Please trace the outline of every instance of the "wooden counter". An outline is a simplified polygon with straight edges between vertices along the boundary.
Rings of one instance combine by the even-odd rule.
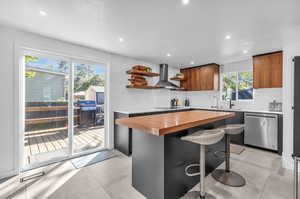
[[[116,122],[117,124],[125,126],[158,136],[167,134],[190,128],[197,126],[206,124],[233,117],[235,116],[235,112],[221,112],[211,111],[195,110],[193,111],[179,112],[162,114],[145,116],[126,118],[117,119]]]

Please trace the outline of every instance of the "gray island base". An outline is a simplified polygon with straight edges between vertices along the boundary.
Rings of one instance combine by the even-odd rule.
[[[180,139],[181,137],[200,129],[217,126],[223,121],[217,121],[218,124],[214,123],[207,125],[192,128],[169,134],[157,136],[137,130],[133,129],[132,136],[132,186],[149,199],[173,199],[180,198],[198,183],[200,179],[199,176],[190,177],[185,174],[185,167],[190,164],[199,163],[200,155],[200,146]],[[221,142],[206,147],[206,176],[210,173],[224,161],[224,157],[216,157],[213,152],[217,151],[224,150],[224,138]],[[195,169],[194,172],[199,172],[199,169]]]

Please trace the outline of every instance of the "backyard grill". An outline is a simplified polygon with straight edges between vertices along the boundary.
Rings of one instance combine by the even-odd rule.
[[[78,101],[79,111],[79,126],[82,127],[87,127],[92,125],[96,125],[96,101],[94,100],[80,100]]]

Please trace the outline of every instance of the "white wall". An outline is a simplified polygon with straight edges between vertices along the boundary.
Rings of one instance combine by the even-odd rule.
[[[0,44],[1,42],[0,49],[0,60],[1,60],[0,64],[2,77],[0,79],[0,89],[3,94],[0,99],[1,112],[0,117],[0,158],[0,177],[4,175],[8,175],[12,174],[15,168],[13,156],[14,156],[14,145],[13,140],[14,142],[13,121],[13,108],[14,104],[13,99],[13,69],[14,59],[13,57],[14,47],[12,39],[10,33],[1,29],[0,32]]]
[[[138,64],[144,64],[152,67],[154,71],[158,72],[158,66],[154,64],[148,63],[117,55],[111,54],[106,52],[72,44],[30,33],[20,31],[10,28],[0,26],[0,65],[1,69],[0,88],[2,94],[0,101],[1,112],[0,117],[0,178],[14,174],[18,171],[18,153],[17,132],[16,128],[18,116],[13,112],[18,102],[18,93],[14,92],[17,84],[14,85],[14,78],[17,78],[16,74],[18,65],[15,60],[15,54],[20,46],[36,49],[64,54],[75,57],[80,57],[86,59],[90,59],[102,63],[107,64],[109,72],[108,80],[109,84],[108,92],[105,93],[109,95],[109,112],[110,118],[108,126],[109,132],[109,139],[113,139],[113,133],[112,110],[138,108],[148,108],[156,106],[161,103],[168,104],[170,92],[165,90],[158,90],[128,89],[124,87],[128,84],[128,76],[125,72],[133,65]],[[149,81],[154,82],[158,81],[158,76]]]

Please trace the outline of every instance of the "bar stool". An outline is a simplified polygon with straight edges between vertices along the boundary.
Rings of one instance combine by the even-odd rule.
[[[230,170],[230,135],[236,135],[242,133],[244,129],[245,125],[243,124],[228,124],[217,129],[223,129],[225,132],[225,169],[218,169],[214,171],[213,171],[212,175],[214,179],[226,185],[228,185],[234,187],[240,187],[245,185],[246,183],[245,179],[239,174]]]
[[[191,176],[200,175],[200,191],[195,191],[189,192],[182,198],[187,199],[214,199],[216,198],[212,195],[205,192],[205,181],[204,183],[205,177],[205,145],[209,145],[214,144],[218,142],[224,137],[225,131],[222,129],[215,129],[211,130],[201,130],[194,133],[190,135],[185,136],[181,138],[183,140],[195,143],[200,145],[200,173],[198,173],[192,174],[188,173],[188,169],[194,166],[199,166],[199,164],[192,164],[186,167],[185,171],[188,176]]]

